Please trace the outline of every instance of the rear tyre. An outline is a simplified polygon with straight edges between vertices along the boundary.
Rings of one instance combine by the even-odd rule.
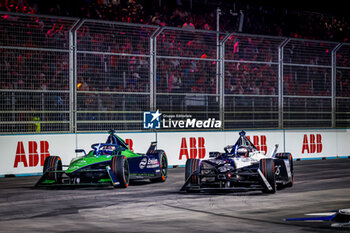
[[[293,159],[291,153],[277,153],[276,156],[276,158],[283,159],[288,159],[290,165],[290,169],[292,178],[290,182],[285,185],[284,187],[292,187],[294,183],[294,176],[293,163]]]
[[[166,153],[162,150],[157,150],[156,152],[158,155],[159,160],[160,164],[159,164],[161,175],[162,176],[157,178],[151,179],[149,180],[152,182],[165,182],[167,178],[168,161],[167,158]]]
[[[43,173],[48,172],[47,179],[50,180],[54,180],[55,182],[56,183],[61,184],[62,182],[62,173],[59,171],[62,171],[62,162],[60,157],[58,156],[49,156],[45,158],[43,169]]]
[[[275,171],[274,163],[273,159],[261,159],[259,162],[259,168],[266,180],[268,182],[272,189],[271,190],[267,187],[262,191],[265,193],[274,193],[276,192],[276,188]],[[264,181],[265,186],[267,186]]]
[[[190,179],[189,184],[190,187],[194,185],[197,186],[201,185],[200,184],[200,176],[199,178],[200,170],[200,165],[201,161],[198,159],[189,159],[186,161],[185,172],[185,181],[193,174],[193,175]],[[198,192],[201,190],[191,190],[189,189],[186,191],[191,192]],[[193,173],[195,172],[196,170],[196,173],[194,174]]]
[[[125,156],[113,156],[111,162],[111,168],[114,174],[118,180],[119,181],[119,185],[115,186],[116,187],[127,188],[129,184],[129,166],[128,161]]]

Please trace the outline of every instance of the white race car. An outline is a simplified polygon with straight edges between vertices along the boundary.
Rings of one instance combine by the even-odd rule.
[[[194,192],[205,191],[251,191],[260,190],[266,193],[275,193],[277,188],[290,187],[293,185],[294,179],[292,154],[288,153],[276,153],[278,146],[277,144],[274,150],[269,157],[263,152],[258,150],[246,136],[245,131],[240,131],[238,141],[233,145],[228,146],[224,148],[225,152],[209,152],[210,159],[206,160],[192,159],[187,160],[186,164],[185,179],[185,183],[180,191]]]

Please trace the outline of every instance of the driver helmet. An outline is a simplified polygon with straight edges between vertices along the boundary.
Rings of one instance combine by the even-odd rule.
[[[109,145],[105,147],[105,150],[110,151],[114,151],[115,150],[115,146]]]
[[[239,147],[238,147],[237,151],[237,155],[242,156],[249,156],[249,151],[247,147],[245,146],[241,146]]]

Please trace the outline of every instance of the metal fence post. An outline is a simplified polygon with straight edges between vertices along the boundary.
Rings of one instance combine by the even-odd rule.
[[[220,45],[220,35],[219,37],[220,31],[220,21],[221,9],[219,8],[217,8],[216,15],[217,16],[216,19],[216,57],[217,61],[216,66],[216,94],[218,93],[220,88],[219,84],[220,78],[220,69],[221,69],[220,65],[218,61],[220,58],[220,52],[221,48]],[[221,111],[220,109],[220,113],[221,115]],[[220,114],[220,118],[221,120],[221,116]]]
[[[77,39],[77,32],[80,28],[85,22],[87,20],[80,20],[73,30],[74,31],[73,36],[74,40],[73,45],[73,63],[72,61],[74,71],[73,74],[72,81],[71,79],[72,84],[72,88],[71,93],[73,97],[73,102],[71,108],[72,108],[72,112],[69,113],[73,116],[73,127],[72,132],[77,132],[77,68],[77,46],[78,48]]]
[[[220,119],[222,122],[222,129],[224,129],[224,123],[225,119],[224,115],[225,105],[225,44],[228,39],[232,36],[234,35],[234,33],[230,33],[225,36],[220,43],[220,47],[219,45],[220,50],[219,55],[220,53],[220,67],[219,72],[220,88],[219,93],[220,91]]]
[[[332,51],[332,58],[331,62],[332,70],[331,74],[332,82],[331,80],[332,85],[331,85],[332,105],[332,128],[335,128],[336,126],[336,80],[336,71],[337,67],[336,60],[336,54],[338,50],[342,47],[343,43],[339,43],[337,46],[336,45]]]
[[[76,96],[75,87],[75,79],[76,81],[75,75],[77,67],[76,66],[76,46],[75,31],[73,32],[74,28],[78,25],[81,20],[77,20],[72,26],[69,30],[69,123],[69,132],[76,132],[75,122],[75,118],[74,113],[76,109],[76,99],[75,94]]]
[[[154,31],[150,37],[150,110],[153,111],[155,110],[156,106],[156,92],[157,82],[156,84],[157,72],[156,54],[157,48],[157,41],[156,39],[159,34],[163,31],[163,28],[158,28],[158,29]]]
[[[279,45],[278,50],[278,122],[279,122],[278,126],[279,128],[283,128],[283,85],[283,56],[284,48],[288,43],[290,40],[291,39],[286,39]]]

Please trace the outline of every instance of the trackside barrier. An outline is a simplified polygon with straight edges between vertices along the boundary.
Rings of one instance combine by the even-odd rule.
[[[81,133],[79,134],[66,134],[12,135],[0,136],[0,146],[2,150],[0,157],[0,176],[11,175],[36,175],[41,174],[44,160],[46,156],[53,155],[59,155],[64,164],[69,164],[72,158],[79,156],[74,153],[75,148],[80,148],[88,151],[91,144],[98,142],[105,142],[107,133]],[[259,130],[261,131],[248,130],[247,133],[251,140],[260,150],[265,151],[269,156],[275,144],[279,144],[279,151],[291,152],[294,159],[303,159],[344,158],[350,157],[350,148],[346,146],[350,139],[350,129],[321,129],[317,130]],[[183,166],[188,158],[209,158],[209,151],[223,151],[223,147],[230,144],[234,144],[237,139],[239,131],[212,131],[208,132],[160,132],[118,133],[122,138],[126,140],[130,147],[136,152],[144,154],[152,141],[158,141],[158,148],[165,150],[168,157],[168,162],[170,167],[179,166]]]

